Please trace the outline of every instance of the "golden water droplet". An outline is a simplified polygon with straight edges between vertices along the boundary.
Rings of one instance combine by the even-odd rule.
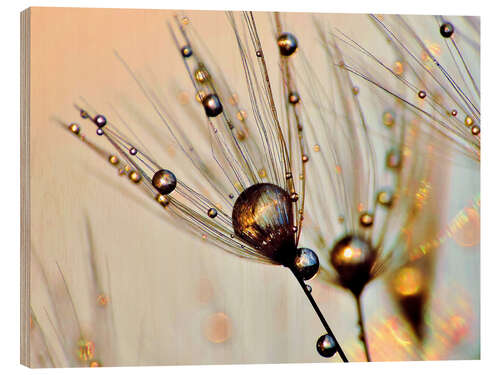
[[[465,125],[468,127],[472,126],[474,123],[474,119],[471,117],[467,115],[464,120]]]
[[[233,93],[229,99],[229,103],[232,105],[236,105],[239,101],[238,95],[235,93]]]
[[[261,178],[263,178],[267,177],[267,174],[265,169],[263,168],[259,170],[258,173]]]
[[[135,183],[139,183],[142,179],[142,177],[137,171],[133,170],[128,175],[130,180]]]
[[[210,79],[211,78],[209,73],[203,65],[200,65],[196,71],[195,70],[194,76],[196,80],[197,81],[202,84],[208,82]]]
[[[471,133],[474,135],[479,135],[480,133],[480,127],[476,125],[475,125],[471,127]]]
[[[403,74],[404,72],[404,66],[402,62],[398,61],[396,61],[394,65],[393,70],[394,74],[395,74],[399,76]]]
[[[78,135],[80,132],[80,126],[78,124],[74,123],[73,123],[71,124],[70,124],[68,128],[69,128],[70,131],[76,135]]]
[[[355,96],[359,94],[359,88],[356,86],[355,85],[352,89],[353,95],[355,95]]]
[[[119,162],[119,160],[117,156],[115,155],[110,155],[108,161],[109,159],[109,162],[113,165],[117,165]]]
[[[363,227],[369,227],[373,225],[374,219],[372,214],[368,213],[364,212],[366,213],[361,214],[359,219],[360,223]]]
[[[109,300],[109,298],[104,294],[100,294],[97,298],[97,300],[98,304],[102,306],[106,306],[108,304]]]
[[[207,212],[207,214],[210,218],[214,218],[216,217],[218,213],[216,209],[214,208],[209,208]]]
[[[388,207],[391,206],[392,202],[392,194],[387,191],[380,191],[377,195],[377,201],[380,205]]]
[[[313,147],[313,149],[315,152],[319,152],[320,150],[320,146],[319,144],[315,144]]]
[[[244,141],[247,137],[247,135],[244,130],[238,129],[236,133],[237,137],[239,141]]]
[[[156,197],[156,201],[161,205],[164,207],[167,207],[170,201],[170,198],[168,196],[160,194],[159,193]]]
[[[92,361],[89,365],[89,367],[93,368],[100,367],[101,367],[101,364],[97,361]]]
[[[423,283],[423,278],[421,272],[417,268],[408,266],[403,268],[399,270],[393,280],[393,287],[396,293],[403,297],[412,296],[417,294],[422,291]]]
[[[196,94],[195,96],[196,100],[200,103],[202,103],[205,98],[207,95],[203,90],[199,90]]]
[[[232,326],[230,318],[226,314],[219,312],[208,317],[205,322],[204,333],[205,331],[205,336],[210,342],[218,344],[227,341],[231,337],[232,333]]]
[[[401,157],[401,153],[397,150],[394,149],[389,151],[386,157],[386,163],[387,167],[392,169],[396,169],[400,167],[402,163]]]
[[[392,127],[394,125],[395,121],[394,115],[391,111],[387,111],[383,113],[383,124],[388,127]]]
[[[187,25],[191,22],[190,21],[189,17],[185,16],[184,17],[183,15],[182,20],[183,25]]]
[[[248,115],[247,114],[244,110],[240,110],[237,114],[237,116],[238,120],[242,121],[246,120]]]

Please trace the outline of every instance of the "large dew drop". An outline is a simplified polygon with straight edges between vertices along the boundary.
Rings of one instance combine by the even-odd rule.
[[[237,199],[233,208],[232,217],[233,226],[235,233],[238,237],[251,245],[264,255],[280,263],[287,265],[295,255],[296,249],[294,237],[292,201],[289,194],[283,189],[273,184],[263,183],[253,185],[243,191]]]

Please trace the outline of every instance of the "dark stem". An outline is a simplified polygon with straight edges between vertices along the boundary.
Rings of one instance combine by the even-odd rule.
[[[307,286],[301,276],[295,272],[293,268],[290,268],[293,274],[294,274],[312,306],[321,322],[326,330],[328,335],[332,337],[336,343],[339,354],[343,362],[349,362],[346,356],[339,343],[329,326],[326,320],[321,312],[312,295],[307,288]]]
[[[359,335],[360,340],[363,345],[366,358],[367,362],[371,362],[371,358],[369,352],[367,341],[367,338],[365,330],[364,319],[362,310],[361,305],[361,298],[360,294],[357,294],[353,297],[355,297],[358,317],[358,322],[360,329],[360,337]]]

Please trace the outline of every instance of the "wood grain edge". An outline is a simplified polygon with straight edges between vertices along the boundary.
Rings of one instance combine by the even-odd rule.
[[[20,166],[20,189],[21,195],[20,199],[21,209],[21,235],[20,239],[21,249],[20,280],[21,278],[20,309],[20,328],[21,332],[20,345],[20,361],[22,365],[30,367],[30,330],[31,326],[30,297],[30,263],[31,247],[30,240],[31,236],[30,213],[30,62],[30,48],[31,10],[29,8],[21,12],[20,17],[21,37],[20,46],[21,44],[20,79],[21,83],[20,98],[20,116],[21,120],[20,129]]]

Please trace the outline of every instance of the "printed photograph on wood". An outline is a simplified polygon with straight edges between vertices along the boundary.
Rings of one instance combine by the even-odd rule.
[[[382,361],[469,360],[480,359],[480,17],[458,16],[144,10],[34,7],[22,12],[22,312],[22,364],[31,367],[78,367]]]

